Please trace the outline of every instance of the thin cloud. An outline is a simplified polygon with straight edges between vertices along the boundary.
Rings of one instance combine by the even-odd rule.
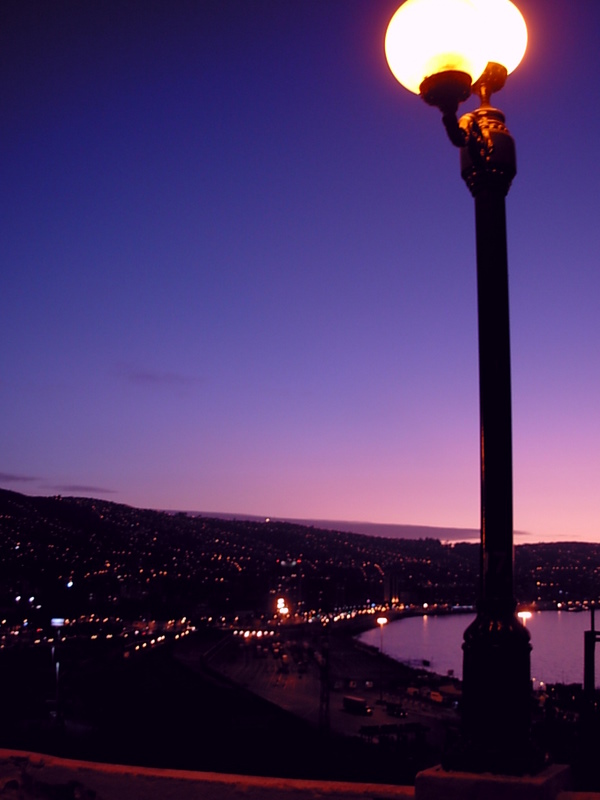
[[[93,486],[73,484],[67,484],[65,485],[57,485],[49,487],[51,489],[58,492],[63,493],[90,494],[94,495],[101,494],[118,494],[117,490]]]
[[[0,482],[5,483],[14,483],[31,482],[35,482],[39,480],[39,478],[35,476],[17,475],[18,474],[0,472]]]
[[[138,368],[125,364],[119,364],[117,368],[118,375],[123,379],[138,386],[159,387],[167,387],[188,388],[198,383],[199,379],[174,372]]]

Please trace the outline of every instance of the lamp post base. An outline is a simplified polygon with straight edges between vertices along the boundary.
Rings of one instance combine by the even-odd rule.
[[[530,721],[532,698],[530,674],[530,634],[514,614],[490,615],[482,611],[465,631],[463,647],[463,694],[461,706],[461,740],[457,748],[443,760],[444,768],[478,773],[485,772],[508,775],[536,774],[545,766],[543,756],[532,747],[530,735]]]

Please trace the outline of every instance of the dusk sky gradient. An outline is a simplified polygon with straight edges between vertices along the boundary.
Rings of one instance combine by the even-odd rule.
[[[385,31],[398,0],[5,0],[0,5],[1,290],[0,295],[0,486],[29,494],[79,494],[152,508],[472,528],[479,527],[479,453],[474,203],[459,175],[458,152],[447,140],[438,112],[401,87],[389,72],[382,49]],[[519,541],[600,540],[600,185],[598,75],[600,44],[599,0],[516,0],[529,26],[529,46],[523,62],[495,98],[517,143],[518,173],[507,200],[512,345],[515,526]]]

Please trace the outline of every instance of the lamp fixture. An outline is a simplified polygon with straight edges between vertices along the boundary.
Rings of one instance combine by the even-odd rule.
[[[421,95],[428,104],[439,107],[444,114],[455,114],[459,104],[475,92],[487,102],[492,91],[497,91],[503,86],[507,75],[515,69],[523,58],[527,44],[527,29],[522,14],[510,0],[406,0],[394,14],[388,26],[385,39],[385,51],[388,64],[395,78],[409,91]]]

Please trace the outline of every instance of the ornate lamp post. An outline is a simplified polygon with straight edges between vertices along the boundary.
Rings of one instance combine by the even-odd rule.
[[[527,32],[523,17],[510,0],[407,0],[394,15],[387,30],[385,48],[390,69],[401,84],[441,110],[443,122],[451,142],[460,148],[461,174],[475,200],[478,303],[481,477],[481,568],[476,620],[465,630],[463,648],[462,745],[443,764],[463,771],[517,774],[534,770],[537,766],[530,743],[530,708],[531,698],[529,633],[517,618],[513,587],[513,530],[510,354],[505,199],[516,172],[515,148],[502,112],[490,105],[491,94],[503,88],[507,75],[518,65],[526,49]],[[475,93],[480,99],[480,107],[457,120],[458,105]]]

